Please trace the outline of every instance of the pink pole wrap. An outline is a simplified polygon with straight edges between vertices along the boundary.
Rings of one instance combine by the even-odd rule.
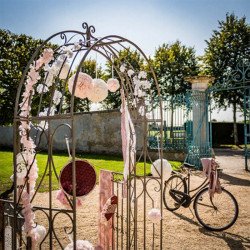
[[[113,182],[113,176],[112,172],[104,170],[101,170],[100,172],[99,189],[100,187],[99,199],[100,197],[99,203],[100,201],[99,214],[101,218],[101,214],[101,213],[106,202],[113,194],[114,193]],[[113,236],[112,232],[113,218],[111,218],[108,222],[104,223],[101,223],[101,219],[100,217],[99,219],[99,223],[98,227],[99,237],[98,247],[99,247],[104,250],[107,250],[112,249],[113,245]]]
[[[122,144],[122,148],[124,164],[124,179],[125,183],[127,181],[127,177],[132,169],[133,169],[135,165],[136,145],[136,138],[135,129],[128,109],[124,93],[121,89],[121,98],[122,102],[121,113],[121,130]]]

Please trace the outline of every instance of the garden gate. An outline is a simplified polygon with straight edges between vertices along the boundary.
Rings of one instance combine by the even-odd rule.
[[[241,98],[241,109],[243,110],[244,118],[244,150],[245,166],[245,170],[250,171],[250,62],[249,60],[239,61],[234,70],[225,78],[221,81],[216,82],[206,91],[210,101],[212,96],[221,93],[221,92],[228,93],[232,92],[237,93],[239,98]],[[212,141],[212,136],[211,138],[212,133],[210,131],[210,141]]]
[[[204,157],[210,157],[213,155],[212,146],[212,123],[211,118],[213,97],[223,92],[223,94],[228,93],[233,91],[238,94],[238,98],[241,98],[241,106],[244,116],[244,142],[245,146],[244,150],[245,164],[245,169],[249,171],[250,165],[250,151],[249,147],[250,141],[250,72],[250,62],[247,61],[237,63],[236,69],[231,72],[228,76],[221,81],[216,82],[209,87],[209,83],[211,84],[213,78],[202,76],[187,78],[192,84],[191,94],[187,93],[188,98],[187,107],[192,107],[188,109],[192,113],[191,117],[192,125],[192,129],[191,142],[187,143],[187,152],[186,161],[194,165],[199,168],[201,167],[200,159]]]
[[[197,167],[201,167],[200,158],[205,157],[211,157],[213,153],[212,148],[212,120],[211,122],[212,104],[213,96],[220,94],[222,92],[234,91],[241,96],[243,115],[244,113],[244,145],[245,169],[250,171],[250,145],[250,65],[249,61],[238,62],[236,69],[229,74],[226,78],[221,81],[218,81],[209,87],[207,87],[210,79],[206,77],[195,77],[187,78],[187,80],[194,83],[198,83],[198,89],[194,89],[187,91],[185,95],[180,95],[163,99],[163,146],[165,150],[181,150],[187,153],[186,161],[193,164]],[[148,142],[151,149],[157,149],[158,146],[156,133],[159,129],[151,122],[149,126]],[[158,117],[159,110],[155,109],[154,112],[154,116]],[[199,85],[201,86],[203,81],[205,84],[203,89],[199,89]]]
[[[77,90],[77,85],[81,69],[84,73],[83,62],[92,56],[92,58],[97,54],[105,59],[119,81],[121,86],[121,92],[126,101],[123,103],[130,113],[132,122],[135,127],[135,132],[130,120],[129,133],[129,153],[129,170],[126,182],[122,173],[114,173],[114,182],[117,187],[114,192],[118,195],[118,207],[114,222],[112,249],[163,249],[163,219],[156,224],[152,223],[148,218],[149,210],[157,207],[162,215],[163,209],[162,199],[163,185],[163,178],[147,176],[148,170],[147,162],[151,162],[147,147],[147,135],[148,131],[147,120],[153,110],[153,89],[160,100],[158,83],[151,66],[147,67],[150,72],[145,72],[135,68],[125,59],[119,60],[119,52],[131,48],[135,50],[150,64],[143,51],[134,43],[122,37],[114,35],[97,38],[93,35],[95,28],[83,22],[83,32],[70,30],[57,33],[48,38],[33,54],[24,71],[17,93],[14,117],[14,194],[13,199],[5,200],[1,199],[0,203],[4,204],[5,210],[1,235],[5,237],[1,245],[8,244],[9,248],[15,249],[19,247],[23,249],[64,249],[69,242],[67,235],[71,235],[73,248],[76,249],[76,241],[82,237],[77,232],[77,211],[76,180],[77,176],[76,167],[76,143],[77,139],[75,114],[76,108],[76,101],[74,96]],[[55,196],[52,191],[60,177],[60,166],[56,165],[53,155],[53,142],[58,130],[63,130],[69,142],[69,152],[71,156],[72,170],[72,196],[65,202],[69,205],[65,208],[56,206],[54,201]],[[42,136],[46,136],[48,157],[43,173],[39,172],[39,179],[36,157],[39,150],[39,144]],[[160,148],[158,157],[162,157],[162,112],[161,101],[158,101],[160,114],[155,122],[160,129],[158,135]],[[136,150],[135,133],[138,129],[142,131],[143,135],[142,147]],[[39,204],[39,191],[43,188],[48,194],[47,203]],[[67,85],[73,73],[74,78],[69,89],[72,94],[71,97],[67,90]],[[147,73],[154,76],[152,83],[147,80]],[[97,89],[96,93],[103,94],[102,89]],[[49,181],[45,186],[45,179]],[[115,92],[110,95],[119,95]],[[83,204],[86,204],[87,196]],[[40,231],[38,236],[38,227]]]

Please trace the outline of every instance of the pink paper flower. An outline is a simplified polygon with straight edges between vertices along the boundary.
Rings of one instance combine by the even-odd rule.
[[[88,97],[88,95],[92,90],[93,88],[92,79],[88,74],[80,72],[77,79],[76,84],[75,93],[74,93],[76,97],[83,98],[81,99]],[[76,74],[72,75],[74,76],[71,76],[68,82],[68,85],[69,91],[72,95],[74,81],[75,81]]]
[[[87,97],[88,97],[89,100],[93,102],[100,102],[104,100],[108,95],[108,88],[106,82],[101,79],[93,79],[93,87],[92,91],[89,92]]]
[[[116,92],[120,87],[119,81],[117,79],[111,78],[109,80],[108,78],[107,84],[108,90],[111,92]]]
[[[140,71],[138,75],[138,78],[141,79],[146,79],[147,75],[148,74],[144,71]]]
[[[132,76],[135,72],[131,69],[130,68],[127,72],[128,76],[131,77],[132,77]]]
[[[154,223],[159,223],[162,218],[160,210],[156,208],[153,208],[149,211],[148,216],[149,220]]]

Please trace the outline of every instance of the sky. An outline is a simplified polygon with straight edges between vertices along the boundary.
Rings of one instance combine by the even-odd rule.
[[[9,30],[14,33],[20,34],[23,33],[38,38],[45,39],[57,32],[68,29],[77,30],[81,30],[81,23],[86,22],[90,25],[94,25],[96,29],[95,36],[100,37],[108,35],[120,35],[133,41],[148,55],[152,56],[157,48],[164,43],[171,43],[180,40],[184,45],[194,47],[197,55],[202,55],[206,46],[205,40],[210,38],[213,30],[218,28],[218,20],[225,20],[226,13],[234,13],[239,17],[246,16],[247,22],[250,23],[250,0],[132,0],[121,1],[117,0],[41,0],[0,0],[0,28]]]
[[[224,20],[227,12],[231,13],[233,12],[239,17],[246,16],[248,22],[250,22],[250,0],[132,0],[123,1],[115,0],[43,0],[0,0],[0,28],[9,30],[18,34],[23,33],[38,38],[45,39],[56,32],[69,29],[81,30],[81,25],[84,21],[96,27],[96,36],[101,37],[101,36],[117,34],[127,38],[138,44],[147,55],[153,55],[156,48],[165,43],[173,42],[178,39],[185,45],[194,47],[197,51],[197,55],[202,55],[206,45],[205,40],[210,38],[213,30],[218,28],[218,20]]]

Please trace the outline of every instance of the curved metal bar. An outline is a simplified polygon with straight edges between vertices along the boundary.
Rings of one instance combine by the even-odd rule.
[[[51,136],[51,144],[52,156],[53,154],[53,150],[54,138],[55,133],[56,135],[57,130],[64,126],[69,129],[70,133],[72,133],[72,129],[70,125],[66,123],[62,123],[64,124],[59,124],[53,132]],[[56,177],[58,181],[59,177],[56,170],[54,163],[53,156],[51,158],[52,162],[53,170],[56,176]]]
[[[73,226],[74,224],[73,219],[68,213],[63,211],[60,211],[56,213],[55,214],[52,219],[52,226],[53,224],[52,231],[54,236],[61,248],[63,249],[63,246],[60,241],[58,237],[57,238],[57,233],[55,231],[54,222],[55,224],[56,217],[60,214],[67,215],[65,216],[69,217],[70,221],[72,224]],[[66,226],[65,228],[64,226],[64,230],[66,234],[71,234],[73,231],[73,227],[72,225],[71,231],[67,232]]]
[[[34,210],[34,213],[39,212],[43,212],[46,216],[49,223],[49,216],[45,210],[41,208],[37,208],[37,206]],[[39,245],[40,247],[41,250],[41,247],[44,242],[48,236],[49,235],[49,231],[48,229],[44,237],[44,238],[40,243]]]
[[[131,193],[131,197],[138,199],[139,199],[139,198],[143,193],[145,191],[144,188],[145,190],[144,185],[144,179],[143,181],[142,177],[137,176],[133,178],[137,179],[135,180],[140,180],[142,183],[142,188],[143,186],[141,193],[140,193],[137,195],[136,193],[136,197],[133,197]],[[131,187],[134,188],[132,184],[131,183]]]
[[[41,179],[37,186],[37,187],[33,196],[31,200],[31,204],[34,199],[39,190],[42,183],[46,175],[49,165],[49,161],[47,158],[47,161],[45,169]]]

